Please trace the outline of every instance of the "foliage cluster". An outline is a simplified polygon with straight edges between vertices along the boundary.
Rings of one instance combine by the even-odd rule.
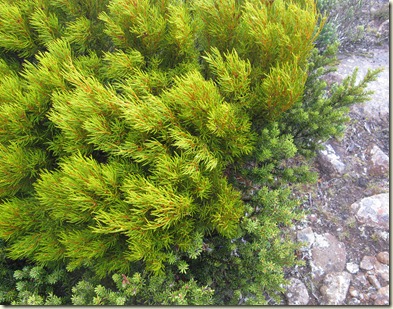
[[[285,235],[285,229],[301,216],[298,210],[300,201],[291,199],[290,184],[315,180],[306,164],[292,166],[287,161],[297,156],[311,157],[322,141],[342,131],[347,106],[368,98],[365,88],[378,72],[371,72],[356,85],[356,72],[341,84],[328,89],[322,78],[334,60],[335,46],[329,48],[321,55],[314,47],[314,42],[323,25],[313,0],[244,0],[210,0],[184,1],[176,0],[48,1],[22,1],[0,0],[0,238],[4,240],[1,272],[10,279],[1,288],[2,302],[17,304],[264,304],[266,295],[275,296],[285,282],[283,268],[293,265],[296,245]]]

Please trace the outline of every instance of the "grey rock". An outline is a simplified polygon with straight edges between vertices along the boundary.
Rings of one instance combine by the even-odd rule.
[[[297,238],[298,242],[305,242],[307,246],[303,247],[302,246],[302,250],[306,250],[311,247],[312,244],[314,243],[315,239],[314,233],[311,227],[307,227],[307,228],[301,230],[297,232]]]
[[[387,174],[389,170],[389,158],[378,146],[374,145],[373,145],[369,151],[371,158],[370,174],[374,176],[381,176]]]
[[[288,305],[307,305],[309,301],[309,295],[306,287],[304,283],[300,280],[295,278],[291,278],[289,284],[287,288],[286,296],[288,300]]]
[[[322,305],[342,305],[346,298],[352,276],[352,275],[345,271],[343,272],[335,272],[327,274],[325,278],[322,286],[320,289],[322,296]]]
[[[354,274],[358,272],[359,270],[359,265],[358,265],[355,263],[350,262],[346,264],[346,268],[349,273]]]
[[[338,173],[339,174],[343,174],[345,170],[345,164],[342,162],[340,157],[336,152],[333,147],[329,144],[325,144],[325,149],[318,152],[318,161],[323,171],[330,174],[332,173],[334,174]]]
[[[389,230],[389,193],[382,193],[373,196],[367,197],[351,205],[351,208],[356,211],[355,216],[359,222],[367,226],[375,227],[380,229]]]
[[[324,274],[332,272],[339,272],[343,271],[346,265],[346,252],[344,243],[340,242],[332,235],[328,233],[322,234],[324,235],[315,234],[315,241],[311,250],[312,259],[310,263],[312,270],[312,276],[315,282],[319,282],[322,278]]]
[[[360,263],[360,268],[364,270],[370,270],[374,269],[374,265],[377,260],[375,257],[371,256],[364,256],[361,262]]]
[[[385,252],[382,252],[378,253],[376,257],[379,262],[385,264],[389,265],[389,252],[383,251]]]

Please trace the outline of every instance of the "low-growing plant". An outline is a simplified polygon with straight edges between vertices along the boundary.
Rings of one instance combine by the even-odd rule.
[[[368,99],[367,83],[375,78],[377,71],[368,73],[362,81],[356,83],[356,73],[330,89],[321,79],[334,59],[335,49],[331,46],[321,55],[313,45],[324,24],[313,0],[237,1],[233,0],[163,1],[43,1],[39,2],[2,0],[0,10],[0,238],[6,241],[7,258],[24,264],[13,272],[12,289],[16,285],[16,292],[5,301],[15,304],[190,304],[265,304],[267,296],[275,298],[285,282],[283,269],[296,263],[294,251],[298,247],[286,235],[287,228],[301,216],[298,207],[300,202],[291,198],[290,184],[316,180],[303,158],[313,156],[320,142],[340,133],[346,120],[347,106]],[[66,295],[61,295],[56,287],[63,275],[67,278]]]

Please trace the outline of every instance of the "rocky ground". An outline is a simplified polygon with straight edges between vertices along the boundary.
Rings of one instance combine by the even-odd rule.
[[[315,168],[321,173],[318,183],[305,189],[303,193],[308,201],[302,205],[308,214],[304,221],[297,223],[294,234],[298,241],[304,242],[304,246],[297,256],[305,261],[305,265],[288,270],[287,277],[290,282],[281,304],[294,305],[389,305],[389,299],[389,77],[389,45],[385,42],[380,46],[375,45],[362,46],[348,53],[340,54],[340,63],[337,72],[329,78],[339,81],[352,72],[355,67],[359,67],[359,78],[365,74],[367,69],[384,68],[377,81],[369,85],[369,89],[375,92],[370,101],[353,106],[350,113],[351,120],[347,127],[344,137],[338,140],[332,139],[325,144],[325,150],[320,152],[315,162]],[[390,24],[384,20],[375,25],[376,31],[386,31]]]

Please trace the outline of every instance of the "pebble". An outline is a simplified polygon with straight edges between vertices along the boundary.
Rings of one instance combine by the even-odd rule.
[[[359,297],[359,292],[352,286],[350,286],[349,291],[349,293],[351,296],[356,298]]]
[[[360,263],[360,268],[364,270],[370,270],[374,269],[374,265],[377,260],[375,257],[371,256],[364,256],[361,262]]]
[[[389,252],[385,252],[387,251],[378,253],[376,257],[378,261],[384,264],[390,265],[389,264]]]
[[[350,262],[346,264],[346,268],[349,273],[354,274],[358,272],[359,270],[359,265],[358,265],[355,263]]]

